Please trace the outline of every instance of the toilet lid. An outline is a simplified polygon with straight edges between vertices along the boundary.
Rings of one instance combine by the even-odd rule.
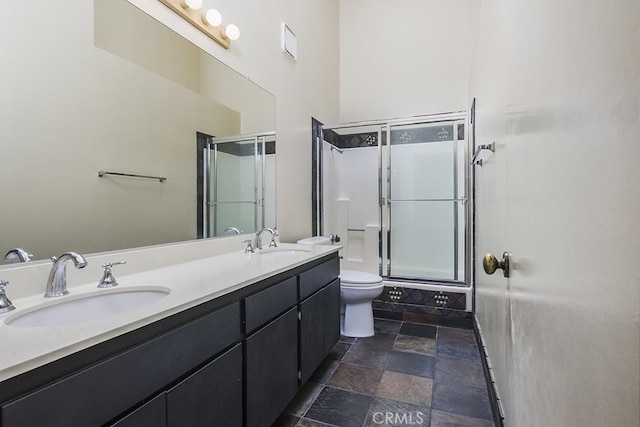
[[[377,284],[382,281],[382,277],[372,274],[358,271],[346,270],[341,270],[340,274],[341,282],[348,284],[355,285],[361,285],[365,286],[368,285]]]

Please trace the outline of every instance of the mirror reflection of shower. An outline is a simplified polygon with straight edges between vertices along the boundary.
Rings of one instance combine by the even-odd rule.
[[[470,229],[468,141],[465,137],[467,114],[460,112],[389,121],[376,121],[322,126],[322,219],[324,235],[337,234],[342,238],[342,268],[379,274],[387,279],[432,281],[444,284],[463,285],[471,283],[471,236]]]
[[[203,149],[203,160],[202,193],[205,199],[201,206],[203,223],[202,227],[204,237],[214,237],[226,235],[252,233],[265,227],[276,228],[275,159],[275,131],[256,134],[221,138],[209,137]]]

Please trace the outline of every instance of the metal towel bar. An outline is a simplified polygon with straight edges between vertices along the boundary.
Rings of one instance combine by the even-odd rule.
[[[253,201],[219,201],[215,202],[210,200],[207,204],[210,206],[220,205],[227,204],[256,204],[259,202]]]
[[[472,165],[478,165],[482,166],[483,164],[483,160],[481,159],[477,159],[477,158],[479,154],[482,150],[490,150],[491,152],[495,152],[495,141],[491,142],[493,143],[482,145],[478,145],[473,155],[471,162]]]
[[[159,180],[159,182],[163,182],[168,178],[161,176],[153,176],[134,174],[125,173],[99,170],[98,173],[98,177],[102,177],[106,175],[112,175],[130,177],[146,178]]]

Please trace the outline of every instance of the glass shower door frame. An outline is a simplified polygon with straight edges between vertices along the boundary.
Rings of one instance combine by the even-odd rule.
[[[218,207],[222,204],[254,204],[253,227],[256,232],[265,222],[266,213],[264,200],[265,196],[266,145],[268,137],[276,133],[260,133],[262,134],[244,135],[226,138],[209,138],[205,146],[204,163],[204,192],[206,199],[203,205],[204,212],[203,216],[204,222],[203,229],[205,233],[204,237],[214,237],[217,229],[218,213]],[[219,144],[245,142],[253,140],[254,150],[254,161],[253,200],[218,201],[218,148]],[[215,185],[211,185],[212,177]],[[257,187],[260,181],[260,189]]]
[[[420,280],[459,285],[470,285],[472,278],[472,258],[471,254],[472,232],[470,224],[470,187],[469,144],[469,129],[466,112],[428,116],[422,119],[390,121],[381,125],[379,129],[378,150],[379,187],[381,215],[380,244],[380,275],[390,279],[409,280]],[[430,202],[453,202],[454,231],[454,241],[453,280],[418,277],[393,276],[391,255],[392,249],[392,203],[401,201]],[[426,125],[440,122],[453,122],[453,197],[449,199],[438,199],[392,200],[392,187],[391,166],[392,156],[391,151],[391,128],[406,125]],[[459,276],[460,261],[459,257],[459,231],[458,220],[460,203],[464,209],[464,277]],[[458,194],[459,183],[458,179],[459,165],[464,165],[464,194]],[[459,153],[458,127],[460,123],[464,124],[465,133],[461,153]],[[383,153],[382,134],[386,137],[386,153]],[[463,156],[463,163],[459,161],[459,155]]]

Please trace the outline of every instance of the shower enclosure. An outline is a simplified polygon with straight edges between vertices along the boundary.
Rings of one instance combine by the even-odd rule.
[[[203,171],[199,179],[202,184],[198,192],[202,194],[203,202],[200,207],[199,217],[203,223],[198,227],[202,229],[203,237],[210,237],[253,232],[265,226],[275,227],[275,132],[264,133],[223,138],[206,137],[202,149],[202,158],[198,169]]]
[[[457,112],[378,122],[365,122],[323,126],[322,137],[318,139],[318,158],[321,162],[322,178],[318,198],[322,200],[322,223],[324,234],[338,234],[343,245],[343,268],[377,273],[387,280],[402,281],[422,281],[450,285],[466,286],[471,283],[471,260],[472,232],[471,228],[469,142],[466,136],[467,112]]]

